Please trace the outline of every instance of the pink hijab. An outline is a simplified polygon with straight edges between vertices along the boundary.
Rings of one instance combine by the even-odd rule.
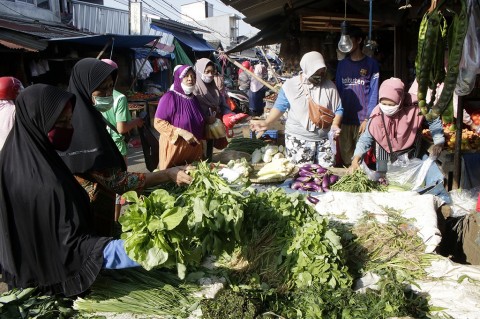
[[[369,131],[377,143],[386,151],[391,152],[387,140],[387,134],[390,141],[393,152],[404,150],[409,148],[414,144],[417,133],[421,126],[423,117],[419,111],[416,96],[408,93],[404,94],[404,85],[402,81],[396,78],[390,78],[382,83],[379,90],[379,101],[383,98],[387,98],[401,105],[398,112],[391,116],[384,116],[378,104],[374,109],[370,117]]]

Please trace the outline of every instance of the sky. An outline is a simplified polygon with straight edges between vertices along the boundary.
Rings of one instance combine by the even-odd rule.
[[[180,9],[181,5],[197,2],[202,2],[199,0],[142,0],[143,3],[142,8],[151,9],[151,7],[165,14],[169,18],[176,21],[181,22]],[[234,13],[238,15],[242,18],[244,17],[240,12],[229,6],[224,5],[220,0],[209,0],[208,2],[213,5],[213,15],[217,16]],[[256,34],[259,30],[245,23],[244,21],[240,20],[239,30],[239,34],[250,37]],[[128,9],[128,0],[104,0],[104,5],[121,9]],[[174,10],[178,10],[178,12]]]

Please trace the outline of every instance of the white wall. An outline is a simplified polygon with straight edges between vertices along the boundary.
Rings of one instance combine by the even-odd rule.
[[[185,22],[193,22],[193,20],[205,20],[205,19],[213,16],[213,4],[211,4],[206,1],[201,1],[192,3],[189,4],[181,5],[182,20]]]
[[[57,0],[49,0],[50,6],[50,10],[39,8],[34,4],[23,2],[14,2],[10,1],[0,0],[1,3],[0,8],[0,15],[15,16],[22,18],[33,18],[31,19],[47,22],[61,22],[60,16],[60,12],[59,3]],[[30,1],[36,3],[36,0]]]

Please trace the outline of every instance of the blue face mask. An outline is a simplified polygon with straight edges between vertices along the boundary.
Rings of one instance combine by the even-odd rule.
[[[113,96],[107,96],[103,97],[97,96],[93,96],[94,101],[95,101],[94,105],[97,110],[101,112],[105,112],[111,109],[113,106],[114,101]]]

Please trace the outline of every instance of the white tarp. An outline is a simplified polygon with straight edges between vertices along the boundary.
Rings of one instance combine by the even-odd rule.
[[[426,245],[426,253],[432,253],[441,241],[441,234],[438,228],[436,210],[438,207],[438,200],[435,196],[426,194],[420,195],[415,192],[385,192],[357,193],[335,192],[332,191],[314,196],[320,200],[315,207],[317,212],[321,214],[340,221],[352,223],[356,222],[363,216],[365,211],[374,214],[379,222],[386,222],[386,218],[385,207],[392,208],[401,212],[403,217],[415,219],[414,226],[419,230],[418,233]]]

